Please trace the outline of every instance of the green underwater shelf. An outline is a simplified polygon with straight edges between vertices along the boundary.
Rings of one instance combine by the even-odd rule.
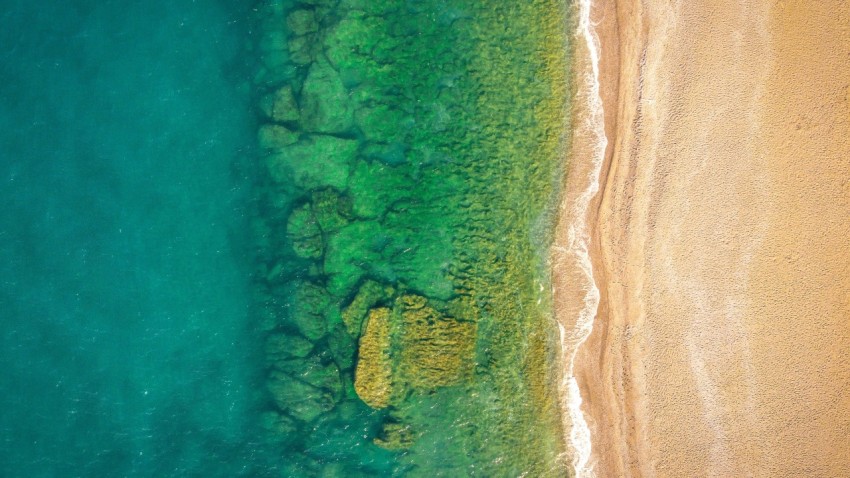
[[[257,252],[256,289],[257,322],[267,335],[269,409],[262,415],[269,439],[278,444],[286,463],[282,476],[565,476],[557,381],[557,336],[551,314],[546,262],[552,217],[563,172],[569,117],[570,4],[564,0],[306,0],[291,2],[266,0],[257,7],[255,87],[261,123],[257,136],[264,174],[253,226]]]

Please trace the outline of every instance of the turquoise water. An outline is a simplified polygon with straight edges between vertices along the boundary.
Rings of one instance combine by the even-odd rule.
[[[566,3],[560,0],[512,3],[493,0],[281,0],[0,1],[0,320],[3,325],[0,347],[0,477],[203,476],[564,476],[557,395],[554,330],[548,310],[543,262],[564,147],[564,119],[568,115]]]
[[[263,476],[276,468],[272,457],[259,442],[255,418],[264,401],[261,359],[249,320],[249,253],[244,230],[250,199],[254,129],[249,92],[243,85],[251,70],[241,59],[249,28],[241,2],[176,0],[116,1],[53,0],[42,2],[3,0],[0,12],[0,289],[0,365],[0,477],[141,476]]]

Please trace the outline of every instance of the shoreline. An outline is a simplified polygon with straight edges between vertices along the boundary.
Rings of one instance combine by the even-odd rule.
[[[695,2],[675,6],[607,0],[593,3],[593,24],[601,41],[600,80],[608,145],[600,176],[600,190],[591,203],[586,218],[591,236],[588,249],[600,299],[591,334],[576,353],[575,371],[593,446],[589,467],[577,476],[800,476],[841,476],[850,474],[850,453],[845,431],[850,428],[850,400],[841,394],[850,386],[850,331],[845,318],[850,315],[850,252],[840,239],[850,234],[850,161],[850,90],[845,72],[850,70],[850,16],[821,5],[722,2],[721,6]],[[556,292],[555,305],[561,324],[575,323],[570,303],[583,296],[572,271],[555,261],[552,275],[568,292]],[[570,154],[570,174],[583,163],[580,143]]]
[[[567,157],[567,172],[562,190],[551,255],[553,309],[558,322],[563,366],[565,370],[560,387],[565,438],[568,446],[567,456],[577,477],[592,476],[592,454],[591,431],[582,409],[586,403],[586,395],[580,389],[575,370],[577,354],[592,331],[594,316],[600,300],[600,291],[595,284],[592,250],[592,225],[598,198],[600,179],[610,145],[606,125],[607,113],[603,106],[604,93],[599,89],[604,58],[600,58],[600,39],[596,25],[597,21],[592,0],[581,0],[577,8],[577,27],[575,31],[575,56],[572,73],[575,89],[571,124],[573,124],[571,147]]]

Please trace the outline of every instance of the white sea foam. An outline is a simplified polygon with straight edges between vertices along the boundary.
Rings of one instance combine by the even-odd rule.
[[[577,151],[586,151],[586,157],[573,157],[573,165],[586,162],[587,166],[571,168],[570,174],[578,173],[585,175],[570,183],[570,187],[578,187],[581,193],[571,199],[565,214],[568,218],[566,244],[560,244],[557,252],[568,257],[569,262],[576,270],[574,275],[578,283],[570,284],[582,291],[583,299],[576,317],[567,319],[571,329],[559,323],[562,350],[566,368],[562,385],[566,426],[569,431],[568,446],[572,456],[572,465],[576,478],[587,478],[595,476],[591,459],[591,443],[590,430],[581,410],[582,400],[574,371],[574,364],[577,351],[590,334],[600,300],[600,293],[595,284],[589,250],[590,236],[588,222],[589,204],[599,190],[599,177],[608,142],[604,128],[604,114],[599,81],[600,43],[590,19],[591,0],[579,0],[577,39],[585,44],[583,49],[588,56],[586,63],[580,63],[586,70],[581,74],[576,106],[584,112],[583,120],[576,125],[576,137],[589,142],[587,146],[582,145]]]

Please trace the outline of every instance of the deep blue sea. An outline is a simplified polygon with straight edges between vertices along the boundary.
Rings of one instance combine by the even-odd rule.
[[[208,0],[45,0],[1,0],[0,7],[0,334],[0,477],[211,476],[258,476],[275,468],[253,429],[263,387],[263,369],[249,322],[248,258],[244,224],[249,207],[254,127],[248,84],[250,69],[241,59],[248,29],[243,3]]]

